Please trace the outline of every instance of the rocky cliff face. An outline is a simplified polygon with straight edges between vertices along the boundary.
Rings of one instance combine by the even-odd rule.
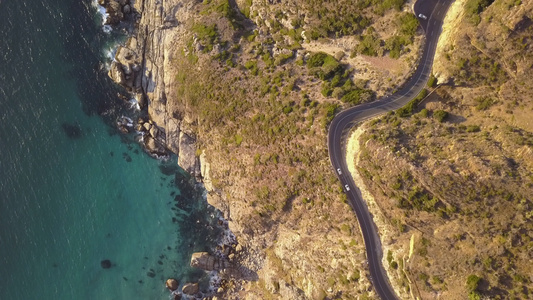
[[[147,109],[150,120],[149,129],[143,130],[144,135],[142,140],[147,150],[153,154],[159,154],[165,147],[171,151],[179,155],[179,165],[193,176],[200,176],[199,160],[196,155],[196,138],[192,127],[193,121],[176,115],[174,108],[167,104],[167,98],[177,96],[172,94],[170,87],[176,73],[172,65],[172,59],[174,52],[179,50],[179,43],[186,30],[179,25],[190,17],[187,8],[187,1],[172,0],[168,1],[140,0],[131,3],[122,1],[105,1],[104,5],[108,10],[112,23],[116,23],[122,16],[114,12],[122,5],[122,11],[128,5],[127,11],[131,10],[131,4],[136,15],[136,34],[117,50],[117,54],[108,75],[116,82],[133,94],[141,107]]]

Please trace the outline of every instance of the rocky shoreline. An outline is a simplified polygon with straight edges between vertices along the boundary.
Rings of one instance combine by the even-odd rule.
[[[124,134],[137,133],[136,139],[149,155],[158,158],[165,157],[172,153],[178,154],[178,164],[200,183],[205,182],[205,188],[209,189],[210,185],[209,174],[209,165],[205,160],[205,155],[197,155],[197,143],[192,121],[185,117],[179,118],[170,108],[166,107],[168,86],[171,66],[167,51],[180,30],[168,30],[180,24],[172,15],[164,14],[170,8],[175,11],[180,5],[177,0],[163,2],[148,0],[139,1],[129,0],[98,0],[98,4],[106,9],[105,25],[120,27],[127,23],[134,26],[134,31],[125,44],[118,47],[108,74],[113,81],[124,88],[133,98],[141,113],[136,121],[124,116],[115,122],[117,127]],[[218,224],[226,229],[224,240],[212,253],[204,252],[194,253],[191,258],[191,266],[211,273],[211,294],[201,293],[197,282],[185,283],[179,292],[179,282],[172,277],[167,280],[166,285],[174,299],[205,298],[215,299],[229,287],[226,278],[235,277],[240,271],[235,258],[242,255],[243,247],[236,243],[235,236],[229,231],[227,221],[221,218]]]

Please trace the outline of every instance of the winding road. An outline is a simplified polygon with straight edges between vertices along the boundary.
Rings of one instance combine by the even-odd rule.
[[[450,5],[453,0],[419,0],[414,5],[414,10],[416,17],[420,14],[427,16],[427,20],[419,18],[420,24],[426,34],[426,42],[417,68],[409,81],[397,92],[390,96],[382,98],[376,101],[349,108],[337,114],[330,124],[328,135],[328,147],[331,164],[343,186],[347,185],[350,189],[346,191],[348,200],[358,219],[364,240],[371,279],[377,293],[381,299],[397,299],[381,263],[382,253],[380,239],[375,225],[364,201],[358,193],[356,187],[347,167],[345,145],[351,128],[358,123],[370,118],[402,107],[412,99],[425,87],[430,75],[437,44],[442,28],[442,22]],[[341,171],[339,175],[338,168]]]

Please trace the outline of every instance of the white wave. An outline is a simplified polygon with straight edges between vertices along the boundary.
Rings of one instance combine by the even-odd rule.
[[[129,107],[129,108],[134,110],[136,111],[140,111],[140,106],[137,100],[138,99],[133,98],[128,101],[130,106]]]
[[[110,33],[112,31],[112,27],[110,26],[105,24],[107,19],[109,15],[104,7],[99,5],[97,0],[94,0],[91,2],[93,7],[96,8],[97,12],[101,19],[102,30],[106,33]]]

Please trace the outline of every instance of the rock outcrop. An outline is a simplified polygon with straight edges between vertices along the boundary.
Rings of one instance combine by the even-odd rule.
[[[106,9],[107,15],[107,19],[105,20],[105,24],[110,25],[117,25],[133,12],[130,1],[128,0],[99,0],[98,3]]]
[[[230,263],[226,260],[220,258],[209,254],[208,252],[197,252],[192,254],[190,266],[193,267],[208,271],[221,270],[230,267]]]

